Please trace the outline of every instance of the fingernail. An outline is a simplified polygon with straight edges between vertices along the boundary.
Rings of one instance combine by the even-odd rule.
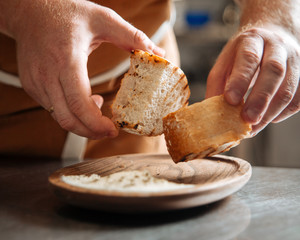
[[[91,97],[99,109],[101,109],[101,108],[103,104],[103,98],[99,95],[92,95]]]
[[[103,104],[99,104],[101,103],[95,101],[96,104],[99,109],[101,109],[102,105]]]
[[[242,99],[242,96],[240,92],[236,90],[229,90],[229,92],[228,90],[226,94],[227,96],[227,100],[228,100],[230,104],[235,105],[239,104]]]

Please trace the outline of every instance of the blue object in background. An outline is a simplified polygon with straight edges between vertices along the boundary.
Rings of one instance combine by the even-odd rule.
[[[185,18],[188,25],[189,26],[193,28],[197,28],[202,26],[209,22],[211,20],[210,18],[210,14],[207,12],[203,11],[189,10],[191,11],[187,11],[186,14]]]

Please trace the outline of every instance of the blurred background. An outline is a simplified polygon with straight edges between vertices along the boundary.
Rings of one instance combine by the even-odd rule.
[[[191,90],[190,104],[204,99],[207,76],[223,46],[235,32],[239,24],[239,9],[233,0],[175,0],[176,15],[176,19],[174,27],[181,56],[181,67],[187,76]],[[255,137],[251,139],[243,140],[240,145],[230,150],[227,155],[239,157],[249,161],[252,165],[261,166],[292,167],[300,167],[300,114],[298,113],[284,122],[276,124],[271,124]]]

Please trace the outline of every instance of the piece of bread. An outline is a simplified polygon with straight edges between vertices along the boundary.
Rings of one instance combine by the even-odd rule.
[[[125,75],[121,82],[121,86],[112,105],[112,121],[120,128],[130,133],[140,135],[155,136],[163,133],[163,125],[162,121],[163,117],[170,113],[175,111],[182,107],[187,105],[190,94],[188,83],[185,75],[182,70],[163,58],[140,50],[136,50],[132,52],[130,69]]]
[[[239,144],[241,140],[249,136],[251,129],[251,125],[243,120],[241,116],[241,111],[244,103],[243,102],[236,106],[232,106],[226,102],[223,95],[222,95],[209,98],[201,102],[190,105],[168,115],[163,120],[164,132],[168,150],[174,162],[188,161],[197,158],[201,158],[214,155],[223,152],[227,151],[231,148]]]

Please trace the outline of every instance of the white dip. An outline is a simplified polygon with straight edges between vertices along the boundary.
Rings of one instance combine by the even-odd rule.
[[[93,174],[89,176],[83,175],[78,175],[62,176],[62,180],[67,183],[74,186],[86,188],[90,189],[105,190],[111,191],[132,192],[154,192],[167,191],[186,188],[192,187],[195,185],[185,184],[181,184],[168,181],[164,179],[155,178],[147,171],[122,171],[124,172],[119,172],[103,177],[96,174]]]

